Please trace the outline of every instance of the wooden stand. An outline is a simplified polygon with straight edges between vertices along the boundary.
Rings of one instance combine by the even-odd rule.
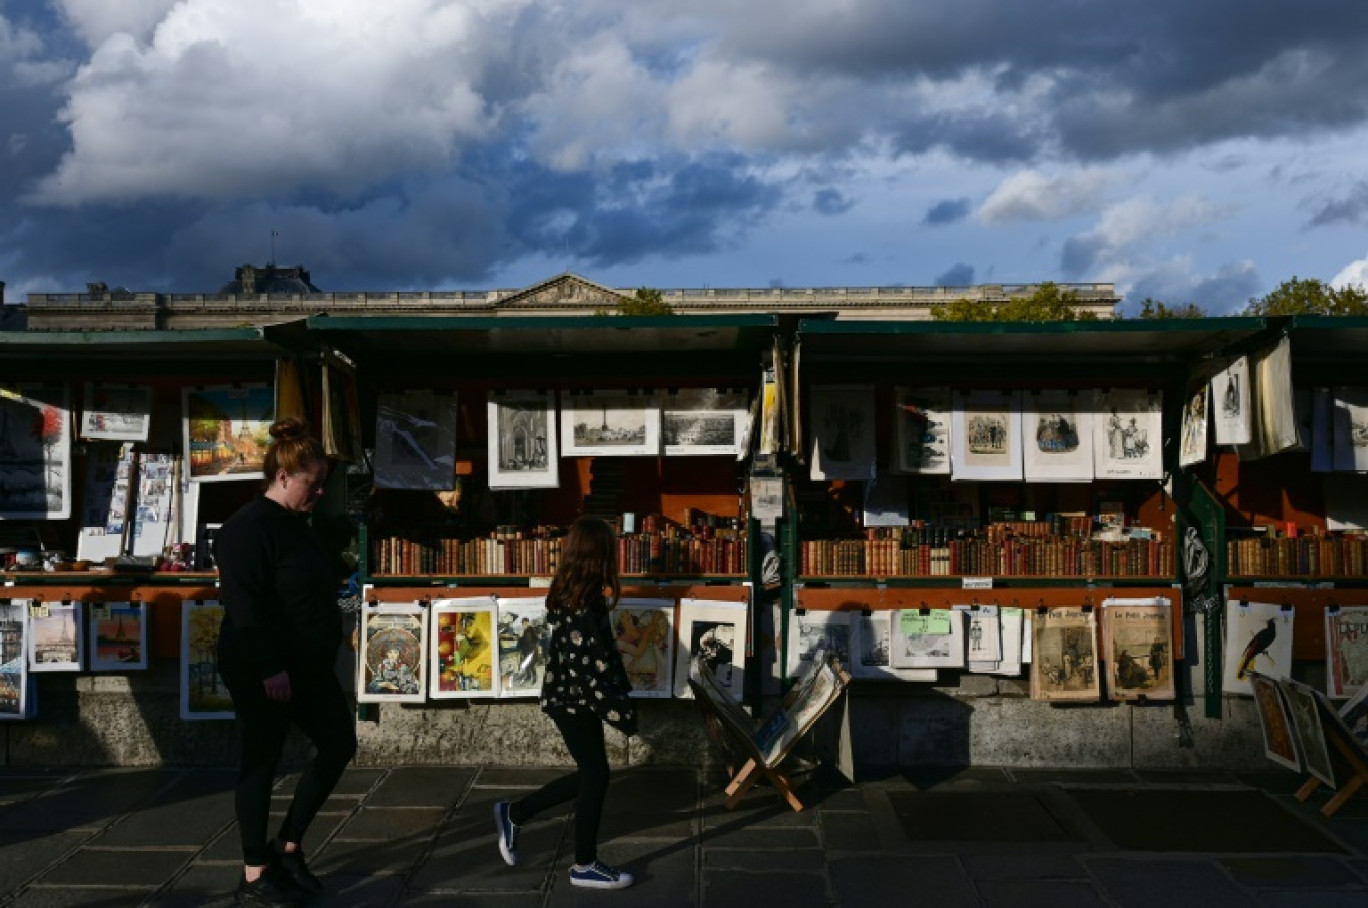
[[[1322,703],[1322,726],[1327,741],[1342,760],[1343,766],[1351,776],[1320,810],[1325,817],[1331,817],[1357,792],[1368,782],[1368,753],[1350,733],[1337,714],[1327,711]],[[1296,793],[1298,801],[1305,802],[1322,784],[1320,779],[1311,776]]]

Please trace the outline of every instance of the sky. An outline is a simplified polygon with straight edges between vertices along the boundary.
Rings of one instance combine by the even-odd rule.
[[[218,292],[240,264],[303,265],[324,292],[521,289],[567,271],[618,288],[936,286],[1048,282],[1113,282],[1133,315],[1144,298],[1230,315],[1295,275],[1340,284],[1368,282],[1368,3],[1338,0],[637,0],[0,0],[0,273],[9,303],[33,293],[81,292],[89,280],[142,292]]]

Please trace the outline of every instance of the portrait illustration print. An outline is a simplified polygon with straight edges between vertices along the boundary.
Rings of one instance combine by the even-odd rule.
[[[417,603],[383,603],[362,608],[361,643],[358,702],[421,702],[425,701],[426,610]]]
[[[627,598],[619,601],[610,616],[615,645],[632,686],[631,696],[643,698],[668,698],[672,695],[671,674],[674,658],[674,601],[666,599],[637,599]]]
[[[1023,418],[1024,475],[1026,479],[1040,481],[1089,482],[1093,479],[1092,420],[1092,402],[1090,393],[1077,391],[1046,390],[1029,392],[1022,394]]]
[[[957,480],[1020,480],[1023,475],[1023,462],[1020,393],[1015,391],[977,390],[955,393],[951,432],[952,454],[952,479]]]

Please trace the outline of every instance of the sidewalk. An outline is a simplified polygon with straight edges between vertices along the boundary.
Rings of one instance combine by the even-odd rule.
[[[498,857],[490,805],[560,774],[564,769],[404,767],[349,770],[304,844],[330,892],[314,904],[330,906],[448,905],[509,908],[609,904],[693,908],[922,905],[931,906],[1073,906],[1361,908],[1368,903],[1368,798],[1355,797],[1331,820],[1320,817],[1321,795],[1302,805],[1292,795],[1300,780],[1288,771],[1251,774],[966,769],[926,770],[847,785],[815,778],[799,791],[809,809],[794,814],[768,789],[755,790],[735,812],[723,807],[714,776],[695,769],[640,767],[616,771],[605,814],[601,856],[635,874],[638,884],[621,894],[572,889],[567,878],[571,832],[567,810],[527,825],[519,842],[522,864],[508,869]],[[228,906],[240,871],[229,770],[11,771],[0,772],[0,906]],[[286,777],[276,793],[282,813],[293,779]]]

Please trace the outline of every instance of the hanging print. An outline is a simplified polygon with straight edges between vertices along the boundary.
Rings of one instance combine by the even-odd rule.
[[[853,613],[851,619],[852,677],[873,680],[935,682],[938,678],[937,668],[912,669],[891,667],[891,626],[900,613],[894,609]]]
[[[497,633],[499,653],[499,696],[503,698],[534,698],[539,696],[544,677],[550,638],[545,601],[543,597],[501,598],[497,600]]]
[[[1222,692],[1250,695],[1254,692],[1250,684],[1250,673],[1256,671],[1273,678],[1291,674],[1293,643],[1293,609],[1275,604],[1229,600],[1226,611],[1226,630]]]
[[[219,673],[217,652],[219,635],[224,612],[218,601],[183,600],[182,605],[180,679],[180,715],[183,720],[214,720],[233,719],[235,714],[231,696]]]
[[[361,611],[360,637],[361,641],[358,702],[424,702],[426,682],[426,610],[418,602],[408,603],[386,603],[364,606]]]
[[[1334,390],[1334,415],[1332,435],[1333,445],[1333,468],[1337,471],[1368,472],[1368,388],[1347,388],[1341,387]]]
[[[152,390],[150,386],[85,383],[80,437],[93,440],[144,441],[148,440],[152,402]]]
[[[1023,462],[1020,393],[1015,391],[978,390],[955,393],[951,427],[952,459],[952,479],[957,480],[1020,480],[1023,475]]]
[[[893,391],[894,408],[892,429],[893,439],[890,468],[893,473],[936,475],[948,475],[951,471],[950,430],[951,419],[950,392],[948,388],[917,388],[895,387]]]
[[[893,667],[907,669],[964,668],[966,661],[964,612],[945,609],[929,609],[924,613],[919,609],[900,609],[896,614],[896,629],[892,636],[891,663]]]
[[[1022,396],[1023,418],[1024,477],[1029,481],[1091,482],[1093,477],[1092,414],[1092,394],[1086,391],[1045,390],[1024,392]]]
[[[672,694],[671,678],[674,656],[674,600],[668,599],[625,598],[620,600],[610,614],[615,645],[632,686],[631,696],[641,698],[669,698]]]
[[[749,414],[747,392],[704,388],[682,389],[663,398],[661,405],[661,431],[665,456],[736,455],[741,452]]]
[[[867,480],[875,475],[876,462],[874,403],[874,386],[814,386],[810,392],[810,454],[811,478],[815,480]]]
[[[1334,699],[1353,698],[1368,682],[1368,607],[1347,607],[1331,606],[1326,608],[1325,621],[1327,695]]]
[[[147,639],[148,627],[146,602],[113,602],[109,603],[93,603],[89,605],[90,667],[92,671],[123,671],[148,668]]]
[[[1251,443],[1253,430],[1249,361],[1245,355],[1232,361],[1227,367],[1212,378],[1210,385],[1215,431],[1215,443],[1219,445],[1234,445]]]
[[[1209,384],[1205,382],[1188,398],[1183,410],[1179,456],[1180,466],[1189,466],[1205,461],[1207,456],[1208,412]]]
[[[535,488],[557,488],[559,484],[559,463],[557,450],[555,400],[549,392],[525,391],[494,391],[487,401],[489,485],[490,489]]]
[[[1085,607],[1058,607],[1036,612],[1033,622],[1034,639],[1030,697],[1035,700],[1054,701],[1097,701],[1100,697],[1100,680],[1098,674],[1098,652],[1096,644],[1096,624],[1093,610]]]
[[[748,641],[748,604],[744,602],[683,598],[680,603],[680,616],[676,644],[676,660],[674,676],[675,697],[692,698],[688,683],[693,658],[698,655],[709,665],[718,684],[738,702],[744,697],[744,663]]]
[[[1176,697],[1173,666],[1172,621],[1171,604],[1167,598],[1139,599],[1112,598],[1104,601],[1102,607],[1102,631],[1108,695],[1110,700],[1172,700]]]
[[[30,601],[21,599],[0,599],[0,721],[28,719],[30,710],[28,663],[28,617]]]
[[[1162,458],[1162,392],[1136,389],[1097,390],[1095,397],[1094,444],[1095,478],[1161,479],[1163,475]]]
[[[48,603],[35,600],[31,605],[28,636],[30,672],[80,671],[82,667],[82,604],[77,602]]]
[[[424,390],[412,390],[399,393],[381,394],[377,406],[376,441],[373,484],[380,488],[443,491],[453,489],[455,481],[455,455],[457,440],[457,399],[455,394]]]
[[[850,664],[850,626],[849,613],[840,611],[818,611],[798,608],[789,618],[788,629],[786,678],[794,679],[804,675],[811,670],[811,663],[815,653],[822,651],[828,657],[835,657],[843,667]]]
[[[71,515],[71,450],[70,417],[66,384],[54,385],[26,385],[11,389],[0,387],[0,519],[63,520]]]
[[[434,699],[492,697],[497,695],[498,673],[494,670],[496,646],[495,619],[496,600],[489,596],[434,600],[432,605],[430,697]]]
[[[240,386],[188,387],[183,389],[183,449],[187,454],[190,478],[202,482],[261,478],[265,454],[270,442],[269,428],[274,420],[275,400],[273,389],[264,383]]]

